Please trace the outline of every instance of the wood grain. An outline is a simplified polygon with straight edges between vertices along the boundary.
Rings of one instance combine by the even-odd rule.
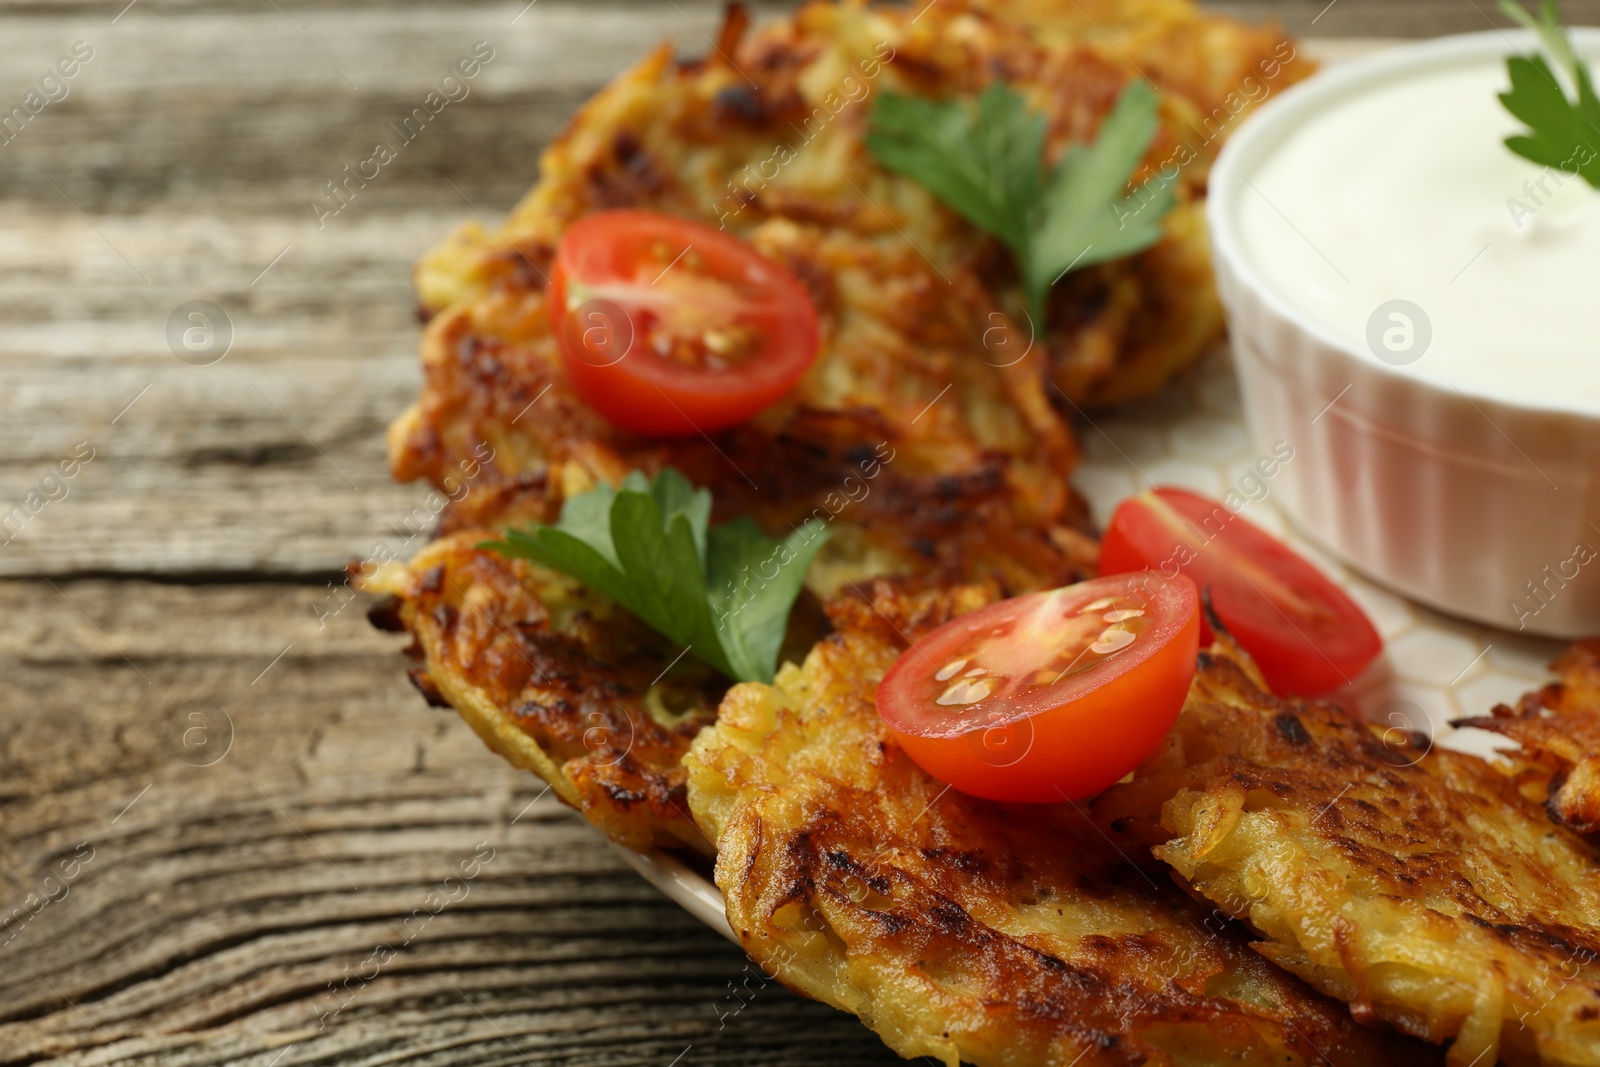
[[[64,0],[0,0],[0,114],[77,40],[95,49],[69,88],[0,150],[0,519],[25,511],[0,538],[0,1065],[597,1064],[885,1064],[895,1059],[855,1020],[790,996],[629,871],[583,823],[485,750],[453,715],[429,709],[405,681],[396,639],[370,630],[356,601],[325,582],[380,541],[400,550],[418,544],[423,489],[389,483],[382,429],[417,391],[411,262],[463,218],[500,216],[531,182],[539,150],[583,99],[663,37],[699,53],[721,16],[719,3],[548,0],[442,5],[413,0]],[[1487,28],[1483,0],[1242,0],[1215,6],[1316,36],[1411,36]],[[431,89],[444,68],[482,39],[496,50],[483,74],[340,214],[319,229],[309,202]],[[206,366],[179,361],[165,337],[174,308],[199,298],[221,305],[234,332],[227,356]],[[45,480],[86,448],[94,457],[66,481]],[[1596,22],[1600,0],[1562,5],[1569,18]],[[469,880],[457,879],[483,847],[494,851]]]
[[[280,1064],[511,1063],[666,1064],[692,1046],[682,1063],[792,1063],[800,1034],[808,1053],[846,1064],[881,1064],[893,1058],[855,1021],[766,984],[737,952],[630,872],[582,821],[487,751],[453,715],[428,708],[398,670],[397,639],[371,631],[355,605],[319,624],[319,590],[297,585],[182,587],[133,580],[0,582],[0,610],[13,621],[0,635],[0,903],[0,1063]]]

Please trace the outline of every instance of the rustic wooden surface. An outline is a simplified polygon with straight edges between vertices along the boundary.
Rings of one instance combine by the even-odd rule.
[[[380,540],[401,548],[422,490],[388,481],[381,431],[417,388],[409,262],[462,217],[503,212],[530,181],[538,149],[588,94],[664,36],[698,52],[719,8],[701,1],[432,5],[405,1],[0,2],[0,114],[80,39],[95,56],[0,154],[0,514],[43,485],[53,496],[0,551],[0,921],[0,1064],[656,1064],[877,1064],[894,1060],[856,1021],[765,984],[738,952],[634,876],[583,823],[488,753],[454,716],[428,709],[403,680],[395,638],[373,632],[327,581]],[[1321,37],[1411,36],[1487,27],[1487,0],[1240,1],[1217,6]],[[320,232],[307,202],[480,39],[497,50],[482,77]],[[170,313],[194,298],[219,303],[235,331],[227,358],[203,367],[178,361],[164,338]],[[63,459],[94,455],[65,483],[42,481]],[[1594,22],[1599,2],[1565,11]]]

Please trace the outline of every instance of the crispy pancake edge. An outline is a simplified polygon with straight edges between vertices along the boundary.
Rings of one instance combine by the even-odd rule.
[[[1257,951],[1325,992],[1349,1002],[1358,1019],[1379,1020],[1431,1041],[1451,1041],[1449,1064],[1600,1063],[1600,868],[1588,843],[1547,821],[1542,805],[1522,794],[1514,775],[1474,756],[1430,746],[1426,739],[1358,719],[1332,704],[1280,700],[1265,692],[1244,654],[1224,635],[1203,661],[1188,703],[1167,743],[1127,782],[1101,795],[1093,804],[1097,820],[1147,842],[1190,889],[1262,935]]]

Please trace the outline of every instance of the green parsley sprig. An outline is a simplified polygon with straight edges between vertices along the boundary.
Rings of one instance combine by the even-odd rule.
[[[772,682],[791,607],[799,593],[809,564],[828,538],[829,530],[811,518],[782,541],[769,538],[747,517],[710,527],[711,495],[669,468],[648,481],[641,472],[631,472],[616,491],[608,484],[566,500],[557,524],[508,530],[503,541],[484,542],[482,546],[571,575],[604,594],[720,672],[737,681]]]
[[[1586,64],[1578,56],[1551,0],[1544,0],[1537,19],[1513,0],[1500,0],[1500,10],[1537,34],[1546,51],[1557,62],[1576,92],[1576,101],[1570,100],[1544,55],[1506,57],[1511,89],[1498,95],[1506,109],[1530,128],[1527,133],[1507,137],[1504,143],[1512,152],[1533,162],[1581,176],[1592,186],[1600,189],[1600,102]]]
[[[1131,174],[1144,155],[1156,131],[1159,97],[1143,80],[1126,87],[1092,143],[1071,145],[1057,166],[1046,174],[1043,157],[1045,116],[1029,110],[1021,95],[998,80],[973,102],[929,100],[887,92],[878,96],[865,143],[881,165],[915,179],[969,221],[1000,239],[1013,252],[1034,322],[1042,323],[1045,298],[1052,284],[1069,271],[1131,255],[1155,243],[1162,235],[1161,220],[1176,202],[1171,182],[1148,182],[1134,195],[1124,195]]]

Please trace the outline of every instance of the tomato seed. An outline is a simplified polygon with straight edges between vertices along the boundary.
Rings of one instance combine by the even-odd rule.
[[[959,681],[948,689],[935,700],[937,704],[946,706],[957,705],[968,705],[986,698],[992,690],[992,680],[984,679],[976,682]]]
[[[1090,647],[1090,651],[1098,654],[1105,655],[1118,651],[1132,644],[1136,638],[1136,634],[1124,629],[1107,628]]]

